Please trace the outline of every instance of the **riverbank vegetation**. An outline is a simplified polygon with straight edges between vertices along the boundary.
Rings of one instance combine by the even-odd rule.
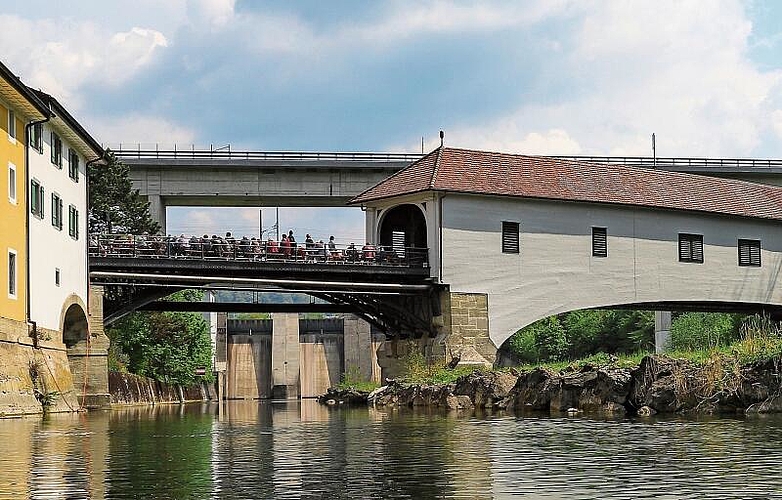
[[[170,384],[189,385],[201,380],[212,381],[212,351],[209,327],[204,317],[197,313],[167,312],[134,312],[122,318],[107,328],[106,332],[111,342],[109,354],[109,368],[114,371],[131,373],[152,378]],[[180,301],[201,301],[201,291],[185,290],[172,295],[168,299]],[[196,376],[196,369],[205,369],[205,376]]]

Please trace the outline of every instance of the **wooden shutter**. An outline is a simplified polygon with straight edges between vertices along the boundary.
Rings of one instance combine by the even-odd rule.
[[[679,261],[684,262],[703,263],[704,259],[703,248],[703,236],[701,235],[681,233],[679,235]]]
[[[519,223],[515,222],[510,222],[502,221],[502,253],[519,253]]]
[[[603,227],[592,227],[592,255],[596,257],[607,257],[607,229]]]
[[[760,240],[738,239],[738,250],[739,266],[754,266],[759,267],[761,264],[761,251]]]

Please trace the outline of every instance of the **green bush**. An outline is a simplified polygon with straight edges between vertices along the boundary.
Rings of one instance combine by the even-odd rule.
[[[720,313],[687,312],[674,318],[671,325],[670,347],[674,350],[682,351],[707,350],[728,346],[739,338],[739,329],[743,317],[739,315]]]

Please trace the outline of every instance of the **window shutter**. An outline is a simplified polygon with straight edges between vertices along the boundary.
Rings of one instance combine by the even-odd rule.
[[[703,263],[704,259],[703,246],[703,235],[680,233],[679,236],[679,261],[684,262]]]
[[[607,229],[602,227],[592,227],[592,255],[596,257],[607,257]]]
[[[519,223],[515,222],[510,222],[502,221],[502,253],[519,253]]]
[[[405,232],[401,231],[392,231],[392,247],[397,256],[401,259],[405,259],[405,247],[406,245]]]
[[[738,248],[739,266],[754,266],[759,267],[761,264],[761,249],[760,240],[738,239]]]

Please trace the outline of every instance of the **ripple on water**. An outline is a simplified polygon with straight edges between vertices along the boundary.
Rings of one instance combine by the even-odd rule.
[[[218,419],[214,405],[174,406],[81,415],[56,415],[44,421],[36,418],[0,420],[0,471],[0,498],[179,498],[373,499],[638,498],[782,498],[779,455],[782,450],[782,418],[654,419],[608,419],[498,415],[468,416],[437,412],[387,411],[321,407],[310,401],[299,403],[231,402],[223,419]]]

